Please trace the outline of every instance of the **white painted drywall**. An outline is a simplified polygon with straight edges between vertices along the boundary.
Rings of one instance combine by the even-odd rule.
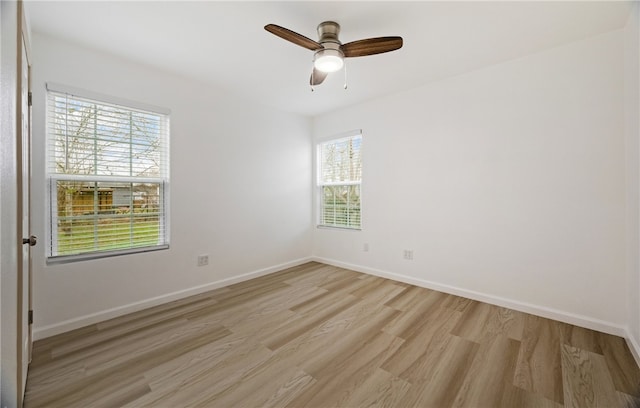
[[[352,107],[314,118],[314,138],[321,138],[356,128],[363,129],[363,229],[359,232],[314,228],[314,254],[317,259],[398,276],[407,280],[528,309],[546,315],[620,333],[628,320],[625,257],[625,177],[623,73],[623,31],[618,30]],[[404,248],[415,251],[413,261],[402,260]],[[369,252],[363,251],[363,243],[369,243]]]
[[[636,353],[636,357],[640,357],[640,150],[640,29],[640,6],[634,2],[634,7],[624,30],[624,50],[625,72],[624,76],[625,106],[625,134],[627,207],[627,260],[628,282],[629,331]]]
[[[170,250],[59,265],[45,265],[45,245],[38,245],[34,255],[34,334],[37,338],[233,281],[253,273],[265,273],[275,268],[306,260],[310,257],[311,220],[311,159],[310,120],[304,117],[280,112],[233,97],[216,88],[37,34],[33,36],[34,148],[33,191],[33,217],[35,233],[45,242],[46,229],[45,139],[45,82],[53,82],[171,109],[171,246]],[[209,266],[196,267],[199,254],[209,254]]]
[[[17,189],[17,162],[16,151],[17,130],[16,126],[17,102],[17,53],[18,13],[17,2],[4,2],[0,3],[0,71],[0,122],[0,198],[2,203],[0,207],[0,320],[0,407],[12,407],[17,405],[18,398],[17,375],[18,366],[17,355],[17,274],[18,270]]]

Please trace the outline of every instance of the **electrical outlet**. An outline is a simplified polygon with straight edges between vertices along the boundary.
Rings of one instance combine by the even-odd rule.
[[[413,260],[413,250],[406,250],[406,248],[403,252],[403,258],[406,260]]]
[[[199,266],[203,266],[208,265],[209,261],[209,256],[205,254],[206,255],[199,255],[197,258],[197,265]]]
[[[363,246],[363,250],[364,252],[368,252],[369,250],[369,245],[368,243],[364,243]]]

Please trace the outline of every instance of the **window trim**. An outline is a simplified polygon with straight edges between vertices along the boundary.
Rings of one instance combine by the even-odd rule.
[[[165,250],[170,248],[170,152],[170,134],[171,123],[170,118],[171,110],[169,109],[85,90],[64,85],[47,82],[45,86],[46,106],[47,112],[45,116],[46,136],[45,172],[46,180],[46,203],[47,215],[45,224],[46,238],[46,264],[62,264],[116,256]],[[164,167],[162,171],[163,175],[157,177],[149,176],[137,177],[94,175],[75,175],[52,172],[50,160],[54,160],[50,155],[50,124],[48,118],[49,101],[50,93],[66,94],[71,97],[88,99],[98,104],[115,105],[134,111],[140,111],[165,116],[166,126],[166,134],[164,142]],[[121,249],[90,251],[77,254],[59,255],[53,255],[53,249],[56,242],[54,221],[59,217],[55,216],[57,203],[53,198],[56,193],[56,183],[60,181],[71,180],[75,181],[83,179],[92,182],[133,183],[147,183],[160,184],[160,190],[161,222],[164,233],[164,243],[156,245],[125,248]]]
[[[315,169],[316,173],[316,185],[315,190],[316,198],[315,203],[316,215],[315,220],[317,229],[337,230],[348,231],[363,231],[363,204],[362,206],[363,189],[362,174],[359,182],[350,181],[341,183],[337,182],[321,183],[322,172],[321,151],[321,146],[329,142],[335,141],[335,142],[352,137],[361,137],[361,142],[360,153],[362,156],[363,148],[362,140],[364,136],[361,128],[348,131],[330,136],[317,139],[316,144],[314,161],[316,161]],[[360,188],[360,222],[359,227],[353,227],[324,224],[321,222],[322,218],[322,212],[323,186],[335,186],[358,185]]]

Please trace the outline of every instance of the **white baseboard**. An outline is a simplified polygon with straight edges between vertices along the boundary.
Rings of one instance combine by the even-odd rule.
[[[631,341],[627,328],[605,321],[552,308],[532,304],[452,286],[416,278],[404,275],[321,257],[314,256],[310,260],[394,280],[479,301],[527,313],[602,332],[619,336]],[[638,347],[635,353],[640,351]]]
[[[269,274],[306,263],[311,261],[312,257],[307,257],[261,269],[225,279],[174,292],[106,310],[82,316],[46,326],[34,328],[33,333],[33,339],[38,340],[49,337],[120,316],[191,296]]]

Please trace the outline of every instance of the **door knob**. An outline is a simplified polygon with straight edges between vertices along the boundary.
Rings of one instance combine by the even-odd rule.
[[[32,235],[28,238],[23,238],[22,243],[25,244],[29,244],[29,246],[35,246],[37,242],[37,237],[33,235]]]

